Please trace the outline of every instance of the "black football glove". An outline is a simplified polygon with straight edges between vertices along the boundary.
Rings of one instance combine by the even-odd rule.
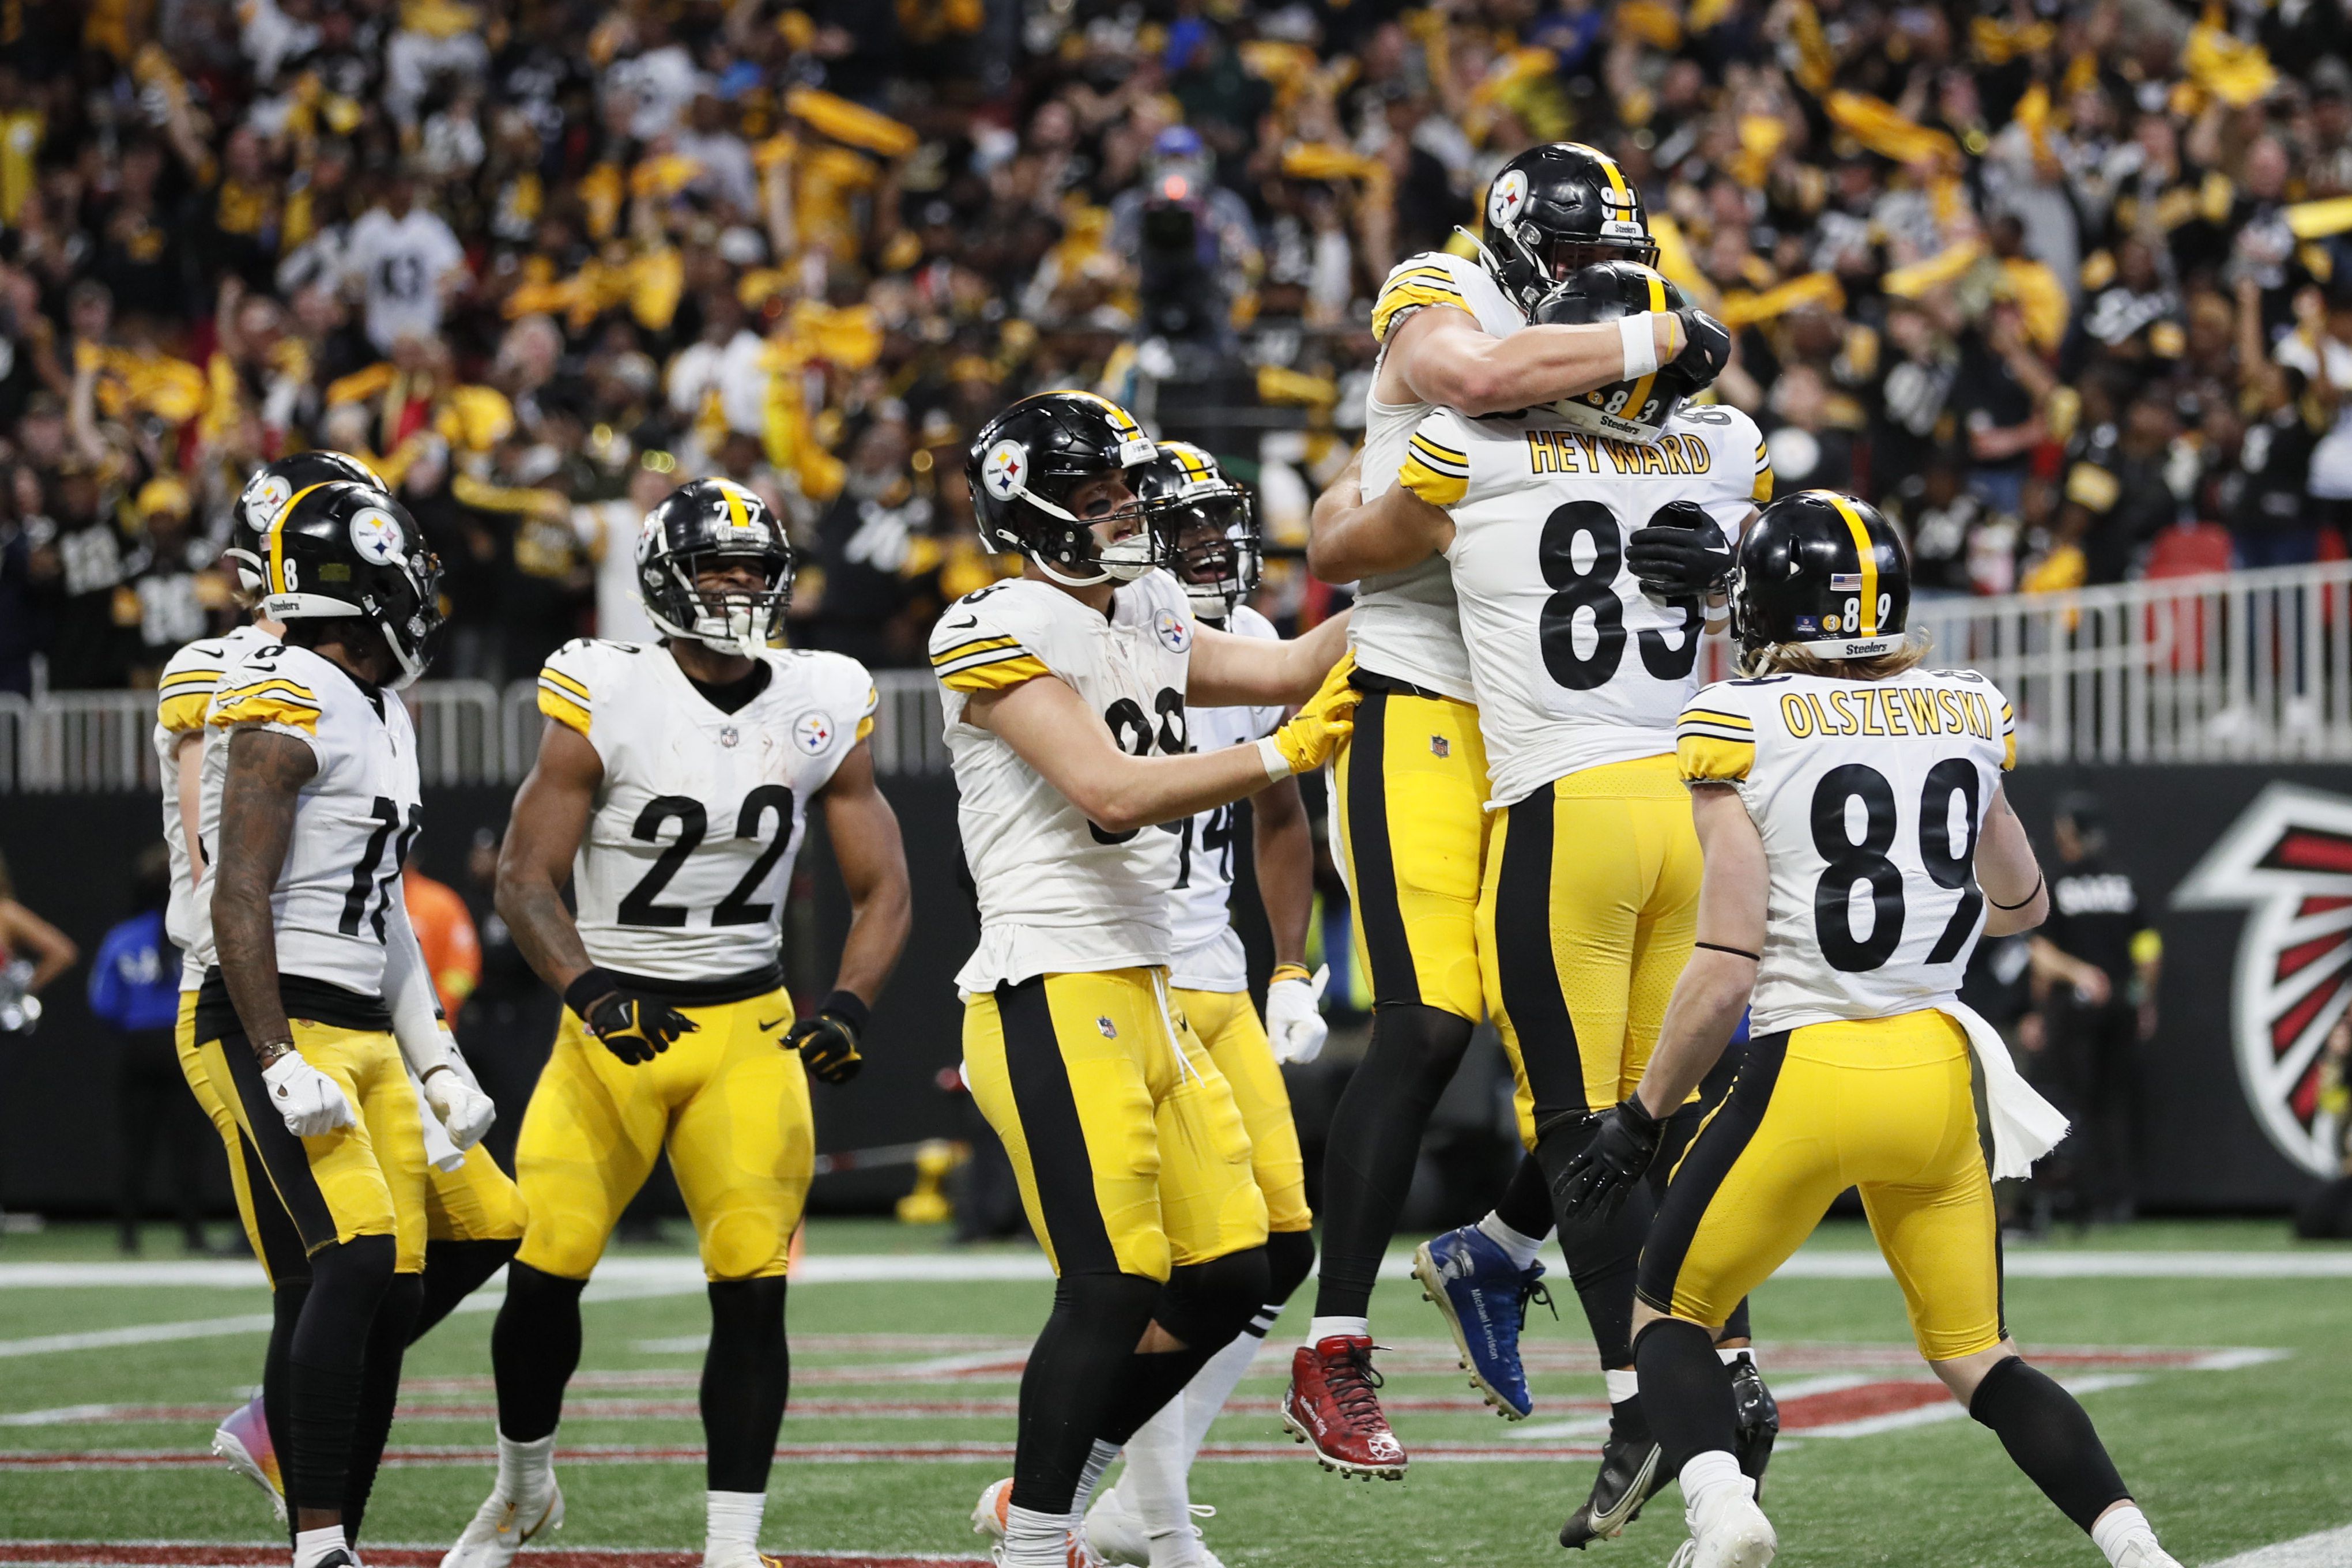
[[[1633,532],[1625,547],[1626,563],[1644,590],[1667,602],[1702,598],[1718,590],[1730,578],[1735,560],[1720,527],[1702,506],[1689,500],[1670,502],[1653,515],[1648,525]]]
[[[625,988],[612,973],[593,966],[565,988],[564,1001],[604,1047],[622,1062],[634,1066],[651,1061],[680,1036],[698,1031],[698,1025],[676,1008],[652,995]]]
[[[1633,1095],[1597,1119],[1591,1143],[1570,1160],[1553,1184],[1556,1204],[1563,1215],[1573,1219],[1607,1219],[1613,1216],[1634,1185],[1641,1180],[1658,1152],[1664,1131],[1663,1120],[1651,1115]]]
[[[808,1071],[828,1085],[845,1085],[858,1075],[864,1062],[857,1047],[868,1016],[866,1004],[853,993],[838,990],[827,996],[813,1016],[796,1022],[781,1043],[784,1049],[798,1050]]]
[[[1686,306],[1675,313],[1683,325],[1687,342],[1670,363],[1687,374],[1695,389],[1709,385],[1718,377],[1729,360],[1733,342],[1731,333],[1725,325],[1696,306]]]

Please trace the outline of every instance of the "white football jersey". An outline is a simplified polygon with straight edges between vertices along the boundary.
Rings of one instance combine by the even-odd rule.
[[[1445,563],[1433,558],[1401,573],[1367,577],[1360,584],[1349,638],[1363,668],[1466,701],[1473,700],[1473,678],[1459,624],[1454,588]],[[1433,250],[1411,257],[1391,270],[1376,298],[1372,318],[1373,335],[1384,344],[1391,330],[1410,311],[1430,305],[1467,310],[1486,332],[1502,338],[1526,325],[1526,319],[1476,261]],[[1398,479],[1411,435],[1437,406],[1421,402],[1389,404],[1376,398],[1377,382],[1367,390],[1366,427],[1360,472],[1362,494],[1369,500],[1385,492]]]
[[[942,689],[945,732],[960,796],[959,830],[976,888],[981,924],[980,945],[955,979],[965,991],[978,992],[1050,972],[1087,972],[1170,963],[1172,956],[1171,889],[1176,878],[1181,824],[1108,832],[1095,825],[995,733],[962,721],[969,697],[1050,675],[1065,680],[1103,721],[1117,744],[1132,755],[1179,754],[1190,749],[1184,698],[1195,617],[1181,584],[1162,571],[1117,588],[1108,618],[1047,583],[1018,578],[979,590],[950,605],[933,628],[929,652]]]
[[[1691,693],[1705,613],[1696,605],[1668,606],[1645,594],[1625,561],[1626,542],[1668,502],[1693,501],[1705,508],[1736,546],[1743,521],[1770,492],[1771,475],[1755,424],[1730,407],[1691,407],[1677,413],[1655,445],[1636,445],[1579,433],[1549,413],[1473,420],[1447,409],[1432,413],[1411,440],[1399,482],[1452,515],[1456,531],[1447,553],[1474,678],[1494,804],[1507,805],[1583,768],[1673,752],[1676,721]]]
[[[422,826],[421,794],[415,738],[408,711],[396,694],[370,689],[331,660],[307,648],[266,640],[247,645],[225,663],[208,706],[199,827],[208,864],[217,864],[222,805],[232,731],[255,728],[297,738],[315,753],[317,771],[299,791],[291,838],[271,900],[277,961],[281,976],[299,976],[371,999],[383,997],[388,901],[401,897],[399,873]],[[201,970],[215,964],[209,895],[198,890],[189,957]]]
[[[194,883],[177,791],[175,755],[184,737],[195,736],[200,745],[206,731],[205,713],[223,672],[247,650],[273,641],[269,635],[249,624],[236,627],[221,637],[199,639],[184,646],[168,660],[158,680],[157,721],[152,735],[160,770],[163,835],[170,854],[171,879],[165,921],[166,934],[184,953],[182,990],[199,988],[204,971],[194,956],[200,891]]]
[[[769,683],[731,714],[710,703],[661,644],[578,638],[551,655],[540,676],[541,711],[584,735],[604,769],[573,869],[577,930],[593,962],[622,973],[678,984],[762,985],[780,963],[782,907],[811,800],[869,730],[877,700],[874,682],[863,665],[838,654],[796,650],[763,652]]]
[[[1973,878],[1974,855],[2001,774],[2015,763],[2012,711],[2000,690],[1977,672],[1913,670],[1881,682],[1785,675],[1716,683],[1700,691],[1681,716],[1677,751],[1685,779],[1734,784],[1760,834],[1769,867],[1768,931],[1753,1001],[1752,1030],[1759,1035],[1824,1021],[1879,1018],[1952,1004],[1984,921],[1985,904]]]
[[[1247,988],[1246,958],[1230,916],[1238,802],[1202,812],[1181,825],[1173,893],[1171,985],[1180,988],[1227,993]],[[1273,732],[1283,721],[1282,706],[1205,708],[1189,710],[1191,749],[1203,752],[1255,742]],[[1233,635],[1277,641],[1280,634],[1262,615],[1245,605],[1237,606],[1223,628]]]

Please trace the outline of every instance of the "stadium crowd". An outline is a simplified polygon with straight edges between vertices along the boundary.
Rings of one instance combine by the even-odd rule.
[[[2157,0],[1881,5],[1853,0],[1361,0],[1108,5],[1098,0],[699,1],[21,0],[0,19],[0,689],[148,684],[169,652],[233,613],[217,560],[233,497],[259,461],[316,443],[367,455],[432,535],[445,565],[455,628],[437,674],[512,679],[579,632],[632,635],[631,545],[644,509],[684,478],[726,474],[770,497],[803,546],[794,638],[880,665],[917,663],[935,608],[1000,570],[975,539],[961,454],[985,413],[1032,389],[1091,385],[1213,449],[1254,489],[1276,544],[1303,541],[1308,499],[1352,445],[1374,351],[1368,303],[1391,265],[1475,222],[1486,176],[1531,142],[1577,137],[1612,151],[1646,191],[1667,274],[1738,335],[1717,394],[1757,416],[1782,489],[1831,485],[1874,498],[1909,532],[1921,591],[1991,595],[2342,555],[2352,475],[2352,79],[2340,6],[2305,0],[2188,10]],[[1306,576],[1277,561],[1264,593],[1278,621],[1319,612]]]

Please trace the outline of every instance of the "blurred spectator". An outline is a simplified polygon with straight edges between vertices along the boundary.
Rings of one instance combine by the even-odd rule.
[[[403,871],[404,902],[446,1020],[454,1027],[467,1001],[475,992],[482,974],[482,956],[475,923],[464,899],[452,887],[430,878],[412,866]]]
[[[70,969],[79,958],[78,946],[61,931],[16,900],[5,858],[0,858],[0,1035],[28,1029],[38,1018],[38,1006],[26,1007],[47,985]]]
[[[141,852],[134,864],[133,914],[104,933],[93,960],[89,987],[89,1011],[121,1037],[118,1076],[119,1247],[127,1256],[140,1252],[139,1224],[147,1215],[151,1172],[161,1158],[186,1251],[196,1255],[209,1250],[202,1214],[202,1172],[212,1129],[188,1092],[173,1040],[179,1004],[180,955],[163,932],[163,912],[169,891],[169,858],[163,845],[155,842]]]

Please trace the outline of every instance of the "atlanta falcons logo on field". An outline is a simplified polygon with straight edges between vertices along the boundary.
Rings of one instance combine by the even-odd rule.
[[[2319,1109],[2319,1056],[2326,1036],[2352,1001],[2352,798],[2275,783],[2260,795],[2177,889],[2170,902],[2179,909],[2247,908],[2233,986],[2232,1029],[2241,1079],[2264,1131],[2284,1153],[2317,1175],[2334,1174],[2332,1119]]]

